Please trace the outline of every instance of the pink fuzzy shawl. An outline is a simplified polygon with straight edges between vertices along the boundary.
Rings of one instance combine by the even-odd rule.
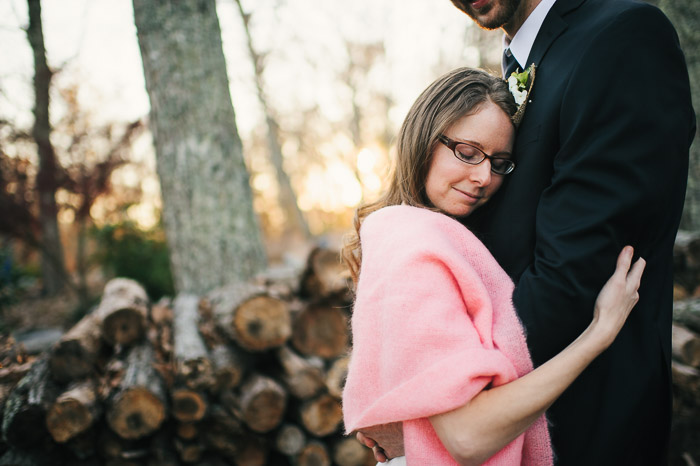
[[[456,464],[436,435],[427,417],[461,407],[486,387],[504,384],[532,370],[523,330],[512,306],[513,283],[484,246],[468,229],[450,217],[424,209],[406,206],[393,206],[381,209],[366,217],[361,228],[362,263],[352,320],[353,348],[343,400],[346,431],[351,432],[367,426],[403,421],[406,457],[409,465],[443,465]],[[486,465],[549,465],[553,463],[551,446],[545,419],[543,415],[525,432],[487,461]]]

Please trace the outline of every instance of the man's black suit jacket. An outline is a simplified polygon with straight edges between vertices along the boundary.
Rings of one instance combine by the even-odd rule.
[[[559,465],[632,465],[663,464],[670,425],[670,339],[672,295],[672,248],[680,219],[688,171],[688,150],[695,133],[687,70],[674,29],[657,8],[630,0],[558,0],[544,21],[527,61],[537,66],[533,93],[516,137],[515,154],[517,166],[493,201],[469,220],[503,267],[516,280],[514,303],[527,331],[528,342],[536,365],[542,364],[576,338],[590,322],[597,294],[614,269],[616,258],[623,245],[631,244],[647,262],[638,303],[616,342],[581,375],[548,412],[556,457]]]

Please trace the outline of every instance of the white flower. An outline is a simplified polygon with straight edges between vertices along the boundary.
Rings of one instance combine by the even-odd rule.
[[[509,89],[515,100],[518,106],[522,105],[527,97],[527,91],[521,86],[516,77],[511,75],[508,79]]]

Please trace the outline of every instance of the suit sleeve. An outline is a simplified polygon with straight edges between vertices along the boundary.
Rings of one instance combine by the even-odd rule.
[[[550,184],[541,197],[536,216],[536,240],[534,261],[519,279],[514,295],[514,303],[528,332],[528,341],[534,361],[539,364],[552,357],[576,337],[589,324],[597,294],[613,271],[617,255],[624,245],[631,243],[648,262],[647,270],[655,266],[657,257],[671,253],[669,245],[661,242],[678,224],[687,177],[688,147],[694,133],[694,115],[691,109],[687,69],[675,32],[666,18],[656,8],[644,5],[619,16],[615,22],[589,38],[570,79],[562,101],[559,133],[560,149],[554,160],[554,173]]]

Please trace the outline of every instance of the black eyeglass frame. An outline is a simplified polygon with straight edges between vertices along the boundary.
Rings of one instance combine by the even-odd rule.
[[[456,158],[462,162],[471,165],[478,165],[488,158],[491,161],[496,160],[508,162],[508,166],[505,172],[501,172],[494,170],[494,164],[491,162],[491,171],[496,174],[501,175],[506,175],[511,173],[515,168],[515,163],[508,158],[489,155],[479,148],[471,144],[464,142],[452,140],[444,135],[439,135],[439,141],[452,151]],[[482,159],[475,163],[469,162],[465,160],[458,155],[456,150],[458,145],[466,145],[478,151],[483,155]]]

